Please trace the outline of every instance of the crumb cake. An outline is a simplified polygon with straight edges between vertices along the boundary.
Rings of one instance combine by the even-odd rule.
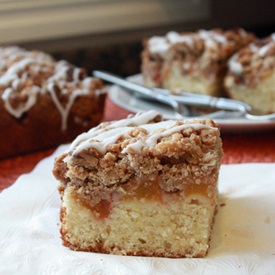
[[[84,69],[76,67],[65,61],[56,61],[49,55],[40,51],[30,51],[14,46],[8,47],[0,47],[0,110],[1,116],[0,125],[1,129],[0,142],[2,146],[0,153],[0,158],[11,156],[51,147],[67,142],[71,142],[76,136],[96,125],[102,121],[105,95],[102,91],[103,87],[103,83],[98,79],[88,77]]]
[[[185,91],[214,96],[221,96],[223,79],[226,69],[226,62],[231,55],[241,48],[247,45],[255,39],[254,35],[241,29],[228,30],[214,29],[212,30],[200,30],[196,32],[186,33],[169,32],[164,36],[154,36],[148,39],[144,43],[144,49],[141,55],[142,59],[142,64],[141,69],[145,85],[151,87],[161,87],[169,89],[173,92]]]
[[[222,146],[219,129],[212,120],[195,120],[185,121],[171,120],[163,121],[161,115],[155,111],[142,112],[122,120],[102,123],[97,127],[77,137],[71,145],[68,151],[56,158],[53,170],[55,177],[60,181],[59,190],[62,200],[60,216],[61,220],[61,235],[64,245],[74,250],[126,255],[168,257],[174,258],[187,257],[205,257],[208,251],[210,237],[217,201],[217,184],[222,152]]]
[[[232,56],[228,63],[229,69],[225,79],[224,85],[228,95],[230,98],[242,101],[248,104],[258,113],[268,114],[269,113],[275,113],[275,33],[270,36],[249,45]]]

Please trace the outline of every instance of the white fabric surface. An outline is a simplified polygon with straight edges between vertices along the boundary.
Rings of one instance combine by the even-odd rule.
[[[203,259],[171,259],[119,256],[71,251],[67,248],[62,246],[59,234],[59,209],[60,201],[57,189],[58,183],[51,174],[54,158],[62,153],[67,147],[63,145],[51,156],[41,161],[31,173],[22,176],[9,188],[4,190],[0,195],[0,274],[113,274],[224,274],[275,274],[275,163],[267,164],[255,164],[223,165],[221,169],[219,186],[220,194],[220,204],[225,202],[225,206],[219,208],[213,231],[210,250],[207,257]]]

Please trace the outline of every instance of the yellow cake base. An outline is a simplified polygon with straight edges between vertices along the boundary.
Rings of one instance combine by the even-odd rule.
[[[216,206],[213,200],[202,196],[195,195],[191,195],[184,199],[179,199],[170,203],[164,203],[157,201],[140,199],[138,200],[128,200],[113,202],[108,215],[103,218],[97,216],[93,210],[78,199],[73,188],[69,187],[65,189],[61,211],[61,222],[62,220],[61,232],[64,245],[68,246],[72,249],[77,250],[124,255],[154,256],[175,258],[182,257],[203,257],[207,254],[212,226],[214,213]]]
[[[225,87],[226,85],[228,95],[233,99],[237,100],[242,101],[250,105],[256,113],[262,114],[275,113],[275,95],[274,91],[275,83],[275,70],[274,73],[262,79],[257,85],[253,86],[243,85],[234,83],[234,80],[232,76],[227,76],[225,80]]]

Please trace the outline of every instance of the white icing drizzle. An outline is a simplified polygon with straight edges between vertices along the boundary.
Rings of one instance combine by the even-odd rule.
[[[17,79],[18,79],[18,76],[14,74],[5,74],[1,76],[0,79],[0,85],[3,86],[9,86],[11,83],[12,82]]]
[[[154,110],[150,110],[152,111],[145,112],[141,112],[136,114],[135,116],[129,117],[125,119],[119,120],[112,123],[112,128],[119,127],[124,127],[130,125],[137,126],[148,123],[148,122],[152,120],[156,117],[161,115],[160,113]]]
[[[11,46],[9,47],[1,48],[1,56],[6,60],[12,61],[21,56],[26,56],[26,51],[23,49],[16,46]]]
[[[275,33],[274,33],[269,37],[271,37],[271,41],[270,41],[266,44],[260,47],[257,46],[253,43],[252,42],[249,46],[250,50],[254,53],[259,53],[257,54],[261,57],[264,57],[268,51],[273,45],[274,47],[275,37]]]
[[[30,58],[25,58],[20,61],[15,63],[10,67],[9,68],[6,73],[8,75],[16,75],[20,72],[24,70],[27,66],[33,63],[37,63],[34,59]]]
[[[200,30],[199,33],[199,37],[204,40],[207,47],[211,47],[217,43],[215,42],[218,42],[222,44],[226,44],[227,42],[227,41],[226,37],[220,34],[216,33],[212,31]]]
[[[271,37],[271,41],[265,45],[260,48],[258,52],[259,56],[264,57],[268,51],[273,45],[274,47],[275,37],[275,33],[274,33],[269,37]]]
[[[80,76],[81,69],[79,68],[75,68],[73,72],[73,80],[74,82],[79,80]]]
[[[165,53],[169,48],[170,47],[170,43],[167,41],[165,37],[153,36],[153,37],[149,39],[148,44],[149,42],[149,48],[150,52],[154,54],[154,53],[161,54]]]
[[[258,53],[260,57],[264,57],[272,45],[273,44],[269,43],[265,45],[258,50]]]
[[[234,54],[229,60],[228,62],[229,70],[233,73],[237,75],[240,75],[243,71],[243,67],[241,63],[237,60],[238,56],[237,54]]]
[[[258,47],[253,43],[249,44],[249,46],[250,50],[254,53],[258,52]]]
[[[55,70],[54,74],[48,79],[48,82],[61,81],[66,81],[67,76],[67,72],[69,68],[69,64],[65,61],[60,61],[56,63]]]
[[[120,129],[121,132],[121,128],[125,128],[130,125],[134,126],[138,126],[144,124],[145,124],[152,120],[157,116],[161,114],[156,111],[152,110],[144,113],[138,113],[134,116],[124,119],[113,122],[105,128],[101,128],[101,125],[96,126],[98,127],[93,128],[87,132],[80,135],[73,141],[70,147],[70,150],[73,150],[75,155],[81,151],[89,145],[90,140],[93,140],[95,137],[97,140],[99,135],[105,132],[109,135],[109,130],[116,128]]]
[[[66,107],[63,107],[58,98],[54,89],[55,85],[55,83],[53,82],[49,82],[51,83],[48,83],[47,89],[49,92],[53,101],[57,108],[61,116],[61,130],[66,130],[68,117],[69,115],[70,110],[75,100],[79,95],[84,94],[85,94],[85,91],[79,90],[80,89],[74,91],[74,92],[69,95],[69,99],[65,106]]]
[[[8,99],[9,99],[10,95],[15,91],[11,88],[6,88],[3,94],[2,93],[2,98],[4,101],[5,108],[11,113],[14,117],[19,118],[21,117],[23,113],[30,109],[36,102],[36,97],[39,92],[39,87],[35,86],[31,87],[27,101],[23,104],[22,104],[17,108],[16,109],[12,107]]]
[[[158,115],[161,115],[155,111],[150,111],[141,114],[137,114],[136,116],[122,120],[114,122],[107,126],[102,128],[99,126],[93,129],[86,133],[79,136],[72,144],[70,148],[72,155],[76,155],[85,150],[91,148],[95,149],[103,155],[106,151],[106,147],[111,144],[114,144],[119,138],[123,136],[127,138],[129,131],[133,129],[133,127],[138,126],[146,130],[147,134],[147,140],[142,140],[140,139],[135,142],[128,145],[123,149],[122,153],[129,153],[129,149],[139,152],[143,147],[152,147],[156,145],[158,139],[172,134],[188,128],[191,128],[195,130],[204,129],[217,129],[210,126],[202,124],[188,124],[176,125],[174,120],[170,120],[154,123],[148,124],[148,122]],[[160,129],[164,131],[161,132],[155,131]]]
[[[264,58],[269,49],[273,46],[274,46],[275,38],[275,33],[271,35],[271,39],[273,39],[266,44],[262,46],[258,46],[257,44],[253,43],[249,44],[249,46],[248,46],[250,50],[253,54],[257,54],[262,58]],[[229,70],[233,73],[237,75],[239,75],[243,72],[243,68],[242,64],[238,61],[238,54],[236,53],[230,58],[228,62]]]
[[[9,113],[17,118],[19,118],[33,106],[36,104],[37,96],[38,93],[44,94],[48,91],[52,99],[61,116],[61,130],[66,130],[68,117],[71,108],[76,98],[81,95],[88,94],[93,78],[87,77],[83,81],[79,80],[81,69],[73,67],[65,61],[55,62],[51,57],[51,56],[42,52],[29,52],[18,47],[7,47],[5,48],[0,48],[0,57],[2,57],[0,65],[0,85],[4,90],[4,91],[1,97],[4,102],[5,107]],[[15,109],[10,103],[10,98],[12,94],[18,92],[20,84],[25,85],[24,82],[29,77],[27,72],[24,72],[26,68],[31,65],[32,67],[32,71],[37,74],[41,71],[43,72],[54,70],[53,74],[41,84],[41,87],[36,86],[28,87],[24,91],[28,97],[26,102],[19,104]],[[55,93],[54,85],[58,85],[60,92],[64,94],[68,94],[69,98],[64,108]],[[67,80],[67,73],[70,68],[73,68],[72,74],[73,81],[69,82]],[[69,93],[67,87],[71,87],[80,84],[81,88]],[[7,69],[9,63],[11,63],[10,67]]]
[[[121,127],[117,128],[111,129],[105,132],[101,132],[100,134],[96,134],[96,136],[92,136],[88,139],[79,144],[74,151],[73,155],[80,153],[80,152],[89,148],[93,148],[95,149],[102,154],[104,154],[106,150],[106,147],[110,144],[114,144],[122,135],[125,136],[127,132],[132,128],[130,127]]]
[[[194,45],[194,41],[195,37],[197,37],[205,41],[206,48],[207,47],[212,47],[217,43],[225,44],[228,42],[227,41],[226,37],[213,31],[201,30],[197,33],[189,34],[180,34],[176,32],[172,31],[167,33],[166,36],[154,36],[149,39],[149,51],[154,54],[155,53],[162,55],[173,45],[177,43],[185,43],[190,46],[192,47]]]
[[[194,39],[189,35],[180,35],[179,33],[175,32],[171,32],[173,31],[169,32],[168,32],[166,36],[167,40],[172,44],[174,44],[183,42],[189,45],[189,46],[193,46],[194,42]]]
[[[146,129],[149,136],[148,136],[147,140],[143,141],[139,140],[136,142],[128,145],[122,152],[123,153],[128,153],[130,148],[131,149],[135,151],[140,151],[142,147],[154,147],[157,143],[158,139],[171,135],[174,133],[179,132],[185,129],[190,128],[195,129],[193,130],[198,130],[206,128],[214,128],[207,125],[201,124],[184,124],[177,126],[175,126],[175,121],[171,120],[167,120],[169,121],[160,122],[155,124],[155,125],[151,124],[143,125],[142,128]],[[165,131],[158,133],[154,133],[156,129],[162,129]]]

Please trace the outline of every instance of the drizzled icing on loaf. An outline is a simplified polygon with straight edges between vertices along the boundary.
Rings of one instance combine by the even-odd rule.
[[[172,120],[162,121],[153,123],[149,123],[162,115],[156,111],[152,110],[144,113],[139,113],[135,115],[119,121],[115,121],[108,124],[101,124],[95,128],[91,129],[89,132],[82,134],[75,139],[70,148],[70,155],[76,155],[86,150],[91,148],[95,149],[102,154],[106,153],[107,146],[116,143],[120,137],[131,138],[130,133],[131,130],[136,127],[141,128],[146,132],[146,139],[138,139],[133,142],[128,144],[122,151],[122,153],[128,153],[132,151],[140,152],[143,147],[154,147],[159,139],[181,131],[188,128],[191,128],[195,130],[208,129],[218,129],[198,122],[189,122],[185,121],[179,124],[178,121]]]
[[[19,118],[33,106],[36,104],[38,95],[49,93],[61,117],[61,129],[66,131],[68,117],[72,106],[76,98],[81,95],[90,94],[90,86],[94,78],[87,77],[82,80],[83,74],[82,70],[73,66],[65,61],[56,62],[50,55],[37,51],[27,51],[18,47],[7,47],[5,48],[0,48],[0,88],[3,92],[1,96],[7,111],[14,117]],[[66,102],[61,102],[58,96],[57,91],[67,98]],[[16,104],[12,104],[12,98],[16,95],[19,99]]]

